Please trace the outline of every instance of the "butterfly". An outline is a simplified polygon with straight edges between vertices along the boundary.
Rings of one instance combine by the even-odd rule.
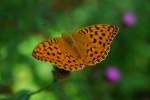
[[[42,60],[55,64],[59,69],[63,69],[67,71],[76,71],[81,69],[89,65],[94,65],[99,62],[100,62],[105,59],[107,55],[110,50],[110,46],[119,29],[116,25],[104,24],[94,24],[96,25],[92,25],[79,29],[78,29],[69,36],[70,35],[63,35],[62,37],[54,38],[50,38],[43,41],[37,45],[34,49],[32,54],[33,56],[34,57],[39,60]]]

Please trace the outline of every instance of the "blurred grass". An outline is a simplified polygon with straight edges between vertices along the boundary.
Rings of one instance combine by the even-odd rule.
[[[68,33],[69,34],[78,28],[98,23],[102,23],[115,24],[119,26],[120,30],[114,41],[107,59],[99,64],[95,68],[90,67],[80,71],[72,73],[70,77],[66,80],[56,85],[52,90],[48,91],[44,91],[31,97],[31,100],[40,100],[44,98],[46,100],[97,100],[101,99],[102,100],[138,100],[136,99],[143,100],[146,98],[150,99],[149,95],[150,93],[150,81],[149,77],[150,69],[150,31],[149,33],[150,25],[150,11],[149,0],[139,1],[123,0],[125,1],[111,0],[78,0],[74,1],[68,0],[61,1],[61,0],[14,0],[13,1],[7,0],[2,0],[0,4],[0,99],[14,95],[18,95],[18,93],[22,93],[23,89],[28,91],[24,93],[34,91],[46,84],[51,82],[53,78],[51,71],[53,69],[51,64],[43,62],[38,61],[32,58],[32,51],[35,46],[38,43],[46,37],[55,36],[59,36],[64,33]],[[113,83],[105,79],[104,75],[104,71],[109,65],[113,65],[117,67],[121,72],[121,79],[117,83]],[[125,27],[122,22],[122,17],[125,11],[127,11],[130,10],[134,12],[137,18],[136,24],[132,27]]]

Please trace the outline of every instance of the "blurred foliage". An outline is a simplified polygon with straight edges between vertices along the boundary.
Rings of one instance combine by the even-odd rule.
[[[44,97],[44,100],[150,100],[150,54],[150,23],[150,0],[123,0],[125,1],[117,0],[1,0],[0,5],[0,99],[5,100],[15,99],[22,100],[26,100],[30,98],[30,100],[42,100]],[[61,34],[73,32],[75,29],[97,23],[103,23],[114,24],[118,25],[120,29],[119,33],[116,37],[112,45],[111,50],[106,60],[97,65],[93,67],[89,67],[77,72],[73,72],[68,78],[55,84],[51,90],[43,91],[38,94],[31,96],[29,94],[48,84],[52,82],[53,78],[52,73],[53,68],[51,64],[35,60],[32,56],[32,51],[35,46],[42,40],[47,37],[60,36]],[[116,66],[120,70],[121,74],[121,78],[116,82],[112,82],[106,79],[104,74],[106,68],[111,65]],[[122,19],[124,12],[129,11],[127,10],[133,11],[137,19],[137,20],[134,26],[130,27],[124,26]]]

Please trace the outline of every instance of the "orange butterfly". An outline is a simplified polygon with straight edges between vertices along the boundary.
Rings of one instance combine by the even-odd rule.
[[[111,43],[119,29],[117,26],[108,24],[95,24],[97,25],[92,25],[87,27],[76,30],[71,36],[64,36],[60,38],[52,38],[45,40],[37,45],[37,46],[33,51],[32,55],[37,59],[47,61],[56,64],[58,68],[63,69],[69,71],[76,71],[86,66],[87,65],[92,65],[97,63],[100,62],[105,59],[110,49],[110,47]]]

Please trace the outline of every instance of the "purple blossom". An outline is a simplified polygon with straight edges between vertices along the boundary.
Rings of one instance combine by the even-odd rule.
[[[110,67],[106,68],[105,73],[106,78],[111,81],[118,81],[120,78],[120,73],[119,69],[113,66],[108,66]]]
[[[123,22],[126,26],[130,27],[135,25],[136,21],[136,17],[133,12],[129,11],[128,11],[124,13],[123,16]]]

